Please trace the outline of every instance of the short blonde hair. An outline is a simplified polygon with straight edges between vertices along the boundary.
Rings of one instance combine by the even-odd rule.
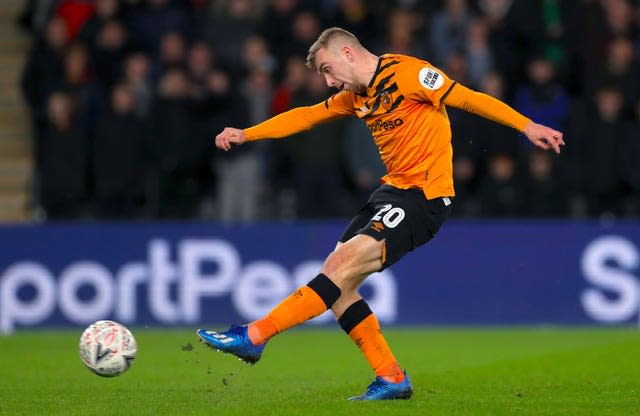
[[[347,30],[337,27],[331,27],[322,32],[314,43],[309,49],[306,61],[306,66],[311,69],[317,69],[315,60],[316,58],[316,54],[319,49],[328,47],[333,42],[336,40],[342,40],[349,45],[356,47],[363,47],[357,38],[357,37]]]

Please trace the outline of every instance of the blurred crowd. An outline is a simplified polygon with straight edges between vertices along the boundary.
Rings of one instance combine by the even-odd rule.
[[[331,94],[320,75],[304,68],[307,49],[325,27],[339,26],[351,31],[374,53],[404,53],[426,59],[463,85],[497,96],[536,121],[564,131],[566,144],[561,155],[536,151],[518,132],[455,109],[449,109],[454,141],[454,171],[457,193],[454,215],[461,217],[638,217],[640,205],[640,5],[630,0],[193,0],[28,0],[20,22],[35,38],[22,77],[22,91],[32,113],[35,155],[34,203],[45,219],[203,219],[227,222],[243,222],[346,217],[352,214],[378,185],[384,170],[366,125],[355,118],[339,120],[286,139],[260,142],[238,147],[227,153],[214,149],[213,138],[226,126],[247,127],[295,106],[315,104]]]

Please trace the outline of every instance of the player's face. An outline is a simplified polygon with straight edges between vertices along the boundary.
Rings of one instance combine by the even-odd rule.
[[[354,71],[353,61],[349,59],[347,54],[343,50],[336,52],[326,48],[320,48],[316,54],[316,62],[318,70],[323,76],[327,85],[341,90],[345,89],[357,93],[361,93],[367,88],[357,82]]]

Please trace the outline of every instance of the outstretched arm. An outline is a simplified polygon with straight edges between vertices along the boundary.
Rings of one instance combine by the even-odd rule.
[[[491,120],[511,127],[521,132],[536,146],[546,150],[553,149],[556,153],[560,153],[560,146],[564,146],[563,133],[532,121],[503,102],[486,94],[474,91],[456,83],[444,99],[446,105],[450,106],[474,113]]]
[[[339,93],[322,102],[312,106],[295,108],[271,118],[252,127],[242,130],[236,128],[226,127],[221,133],[216,136],[215,142],[217,147],[226,151],[230,150],[232,144],[240,145],[246,141],[251,141],[269,138],[282,138],[311,128],[317,124],[351,114],[353,110],[348,95]]]

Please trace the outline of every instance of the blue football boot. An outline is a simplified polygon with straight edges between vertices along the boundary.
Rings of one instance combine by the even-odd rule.
[[[232,325],[229,330],[222,332],[218,332],[200,329],[196,332],[201,341],[215,350],[233,354],[243,361],[250,364],[254,364],[260,359],[266,343],[258,345],[254,345],[248,337],[247,325],[243,326]]]
[[[394,383],[387,381],[380,377],[376,377],[373,383],[370,384],[365,392],[361,395],[349,398],[350,401],[371,400],[383,400],[408,399],[412,396],[413,390],[412,385],[405,370],[405,377],[403,381],[398,383]]]

